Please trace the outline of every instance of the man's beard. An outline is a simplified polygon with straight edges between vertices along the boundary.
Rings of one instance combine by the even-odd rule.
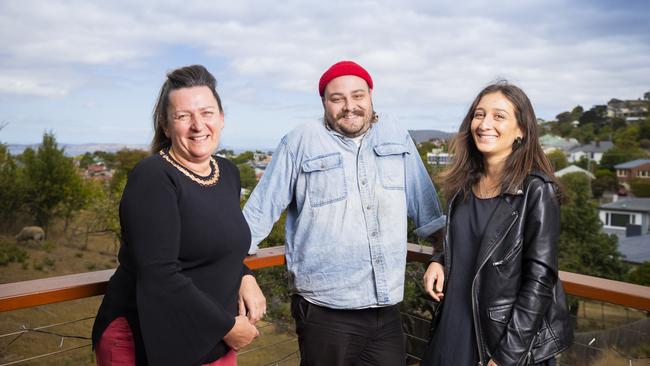
[[[331,120],[326,112],[324,118],[326,124],[333,130],[351,138],[359,136],[366,132],[372,122],[373,122],[375,114],[372,108],[368,114],[365,110],[357,109],[350,111],[342,111],[339,113]],[[354,126],[343,124],[338,124],[337,122],[348,114],[352,114],[362,118],[363,122],[358,126]]]

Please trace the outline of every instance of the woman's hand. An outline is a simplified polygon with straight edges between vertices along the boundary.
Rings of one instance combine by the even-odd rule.
[[[254,324],[262,318],[266,313],[266,300],[254,276],[250,275],[246,275],[242,277],[239,293],[238,304],[239,302],[239,315],[247,316],[250,322]]]
[[[434,299],[440,302],[444,296],[442,292],[444,284],[444,267],[439,263],[435,262],[431,262],[425,273],[423,278],[424,288],[427,293]]]
[[[488,362],[487,366],[498,366],[492,359]]]
[[[236,322],[232,329],[224,336],[223,340],[229,347],[236,351],[237,351],[251,343],[253,339],[259,336],[259,332],[255,326],[249,322],[248,317],[240,315],[235,318]]]

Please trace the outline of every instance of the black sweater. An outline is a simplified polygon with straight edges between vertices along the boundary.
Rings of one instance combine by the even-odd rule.
[[[237,309],[237,299],[242,275],[252,273],[242,264],[250,245],[250,231],[240,209],[240,181],[238,169],[226,159],[216,158],[220,173],[219,182],[210,186],[200,185],[175,167],[160,155],[153,155],[140,162],[130,175],[120,205],[120,219],[122,231],[122,245],[118,256],[120,264],[110,281],[93,328],[93,344],[97,344],[104,330],[117,316],[126,316],[134,335],[138,365],[198,365],[214,361],[230,350],[222,339],[234,325]]]

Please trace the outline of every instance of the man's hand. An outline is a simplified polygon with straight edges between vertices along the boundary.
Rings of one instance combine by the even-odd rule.
[[[435,262],[431,262],[423,277],[424,288],[427,293],[434,299],[440,302],[444,296],[442,292],[445,280],[444,275],[444,267],[439,263]]]
[[[492,359],[488,362],[487,366],[498,366]]]
[[[259,332],[255,326],[249,322],[249,320],[244,316],[238,316],[234,319],[236,320],[235,324],[231,330],[225,335],[223,339],[226,344],[231,348],[236,351],[237,351],[251,343],[253,339],[259,336]]]
[[[254,324],[262,318],[266,313],[266,300],[261,290],[256,281],[255,277],[251,275],[244,275],[242,279],[240,287],[238,300],[239,306],[239,315],[247,316],[251,324]]]

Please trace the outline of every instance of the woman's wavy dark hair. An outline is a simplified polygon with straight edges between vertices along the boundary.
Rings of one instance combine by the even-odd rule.
[[[162,149],[171,147],[171,140],[166,136],[165,131],[169,122],[168,106],[169,108],[169,96],[171,92],[178,89],[205,86],[209,88],[216,100],[218,105],[219,111],[223,113],[221,100],[216,90],[216,80],[212,74],[202,65],[192,65],[173,70],[167,74],[167,77],[161,88],[159,95],[153,110],[153,119],[154,135],[150,148],[152,155],[157,153]]]
[[[514,106],[516,120],[524,135],[521,143],[513,146],[513,150],[506,160],[505,167],[500,178],[501,193],[514,193],[523,186],[524,180],[530,172],[536,170],[546,175],[555,182],[559,190],[560,186],[555,178],[552,166],[539,143],[536,117],[530,100],[520,88],[504,80],[500,80],[487,86],[477,95],[461,124],[458,133],[450,143],[449,153],[453,156],[451,166],[440,175],[442,190],[448,201],[457,193],[461,193],[466,198],[485,171],[482,154],[476,147],[471,130],[471,124],[476,108],[483,96],[497,92],[503,94]]]

